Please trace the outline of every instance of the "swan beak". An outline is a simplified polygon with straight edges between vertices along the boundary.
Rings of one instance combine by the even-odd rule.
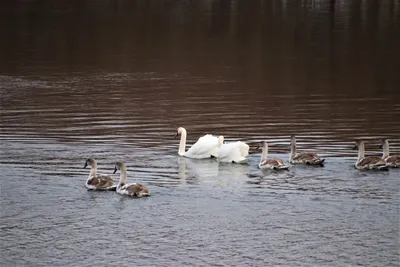
[[[259,150],[260,149],[260,145],[257,145],[256,150]]]
[[[84,170],[87,166],[87,163],[86,161],[83,167]]]
[[[355,145],[352,149],[353,150],[357,150],[359,148]]]
[[[179,133],[177,132],[174,137],[175,139],[177,137]]]
[[[113,174],[115,174],[117,172],[117,168],[115,167]]]
[[[383,147],[382,143],[379,147],[379,149],[382,149]]]

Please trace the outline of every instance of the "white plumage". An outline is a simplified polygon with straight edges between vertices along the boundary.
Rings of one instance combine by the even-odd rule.
[[[216,153],[216,156],[219,162],[241,163],[247,163],[248,159],[247,157],[249,153],[249,146],[245,143],[240,141],[229,143],[224,144],[224,138],[223,136],[219,136],[218,141],[218,149]]]
[[[201,159],[215,157],[215,154],[218,149],[218,138],[210,134],[204,136],[199,138],[197,142],[191,146],[189,150],[185,151],[186,143],[187,132],[183,127],[179,127],[175,136],[181,135],[178,153],[181,157],[182,156],[190,158]]]

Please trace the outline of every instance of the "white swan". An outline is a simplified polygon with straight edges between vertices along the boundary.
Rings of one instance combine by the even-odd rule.
[[[316,153],[312,152],[303,152],[297,153],[296,146],[296,140],[295,136],[291,136],[291,149],[289,161],[292,164],[302,164],[311,165],[324,166],[324,163],[325,159],[321,159]]]
[[[249,146],[245,143],[240,141],[229,143],[224,144],[224,137],[219,135],[218,140],[218,149],[216,153],[217,160],[220,162],[241,163],[247,163],[248,160],[247,157],[249,153]]]
[[[88,190],[95,190],[110,191],[114,191],[116,190],[116,186],[112,177],[108,175],[98,174],[97,173],[97,163],[95,159],[91,158],[90,158],[86,160],[83,168],[86,168],[88,165],[92,167],[91,168],[88,178],[86,181],[85,186]]]
[[[285,165],[283,161],[283,160],[276,158],[268,158],[268,146],[267,142],[263,141],[262,141],[260,145],[258,145],[257,149],[262,148],[262,152],[259,164],[258,165],[259,168],[262,169],[284,170],[286,170],[290,167],[286,165]]]
[[[216,152],[218,149],[218,138],[209,134],[199,138],[197,142],[191,146],[189,150],[185,152],[187,133],[184,127],[179,127],[175,136],[176,138],[180,134],[181,136],[178,153],[181,157],[182,156],[190,158],[201,159],[215,157]]]
[[[357,140],[354,148],[352,149],[357,149],[358,147],[358,157],[355,166],[356,169],[365,170],[387,170],[388,168],[385,161],[379,157],[377,156],[365,156],[365,146],[364,141],[360,140]]]
[[[125,164],[121,162],[117,162],[115,165],[114,173],[116,173],[118,169],[119,171],[120,169],[120,178],[116,191],[118,194],[125,195],[133,197],[141,197],[150,196],[150,192],[144,185],[137,183],[132,183],[126,184],[127,176],[127,170]]]
[[[400,155],[389,155],[389,143],[387,139],[382,139],[381,142],[381,148],[383,148],[383,153],[382,158],[386,163],[388,167],[390,167],[395,168],[400,167]]]

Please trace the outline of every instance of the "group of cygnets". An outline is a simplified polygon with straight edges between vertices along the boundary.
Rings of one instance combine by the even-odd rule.
[[[182,127],[178,127],[175,137],[181,135],[178,152],[179,156],[197,159],[216,158],[218,162],[241,163],[247,163],[247,157],[249,153],[249,145],[241,141],[225,143],[223,135],[218,137],[208,134],[199,138],[197,142],[190,147],[187,151],[185,149],[186,145],[187,131]],[[97,173],[97,162],[92,157],[85,161],[84,168],[91,165],[91,170],[88,178],[84,186],[89,190],[115,191],[119,194],[134,197],[141,197],[150,196],[150,190],[143,185],[138,183],[126,183],[127,179],[127,169],[124,163],[120,162],[115,163],[114,174],[119,170],[120,172],[120,178],[119,182],[116,186],[111,176]],[[361,170],[386,170],[390,167],[400,167],[400,155],[389,155],[389,143],[387,139],[383,139],[381,146],[383,149],[383,157],[371,156],[365,156],[365,145],[363,140],[357,140],[354,149],[358,149],[358,157],[354,167]],[[295,136],[291,136],[291,148],[289,160],[290,164],[301,164],[319,166],[324,166],[325,159],[320,158],[315,152],[297,152]],[[268,146],[267,142],[263,141],[258,145],[257,149],[262,149],[260,160],[258,165],[259,169],[286,170],[290,167],[281,159],[275,158],[268,158]]]
[[[114,185],[114,179],[110,175],[98,174],[97,171],[97,164],[96,159],[90,158],[86,160],[83,168],[86,168],[87,166],[91,166],[91,170],[88,178],[86,181],[85,186],[88,190],[109,191],[115,191],[119,194],[134,197],[139,197],[150,196],[150,191],[144,185],[137,183],[126,183],[127,177],[127,169],[124,163],[120,162],[115,163],[114,175],[120,169],[120,179],[118,185]]]

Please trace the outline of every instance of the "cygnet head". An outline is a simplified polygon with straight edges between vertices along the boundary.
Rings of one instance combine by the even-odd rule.
[[[124,169],[126,172],[126,167],[124,163],[120,162],[116,162],[115,165],[114,172],[113,172],[114,174],[119,170],[123,171]]]
[[[381,143],[379,148],[382,149],[386,142],[387,144],[388,140],[386,139],[381,139]]]
[[[256,150],[260,150],[261,149],[265,146],[266,142],[265,141],[261,141],[257,146]]]
[[[356,139],[355,144],[353,148],[353,150],[357,150],[363,141],[361,140],[357,140]]]
[[[91,166],[96,164],[96,161],[92,158],[90,158],[86,160],[83,168],[86,168],[87,166]]]

